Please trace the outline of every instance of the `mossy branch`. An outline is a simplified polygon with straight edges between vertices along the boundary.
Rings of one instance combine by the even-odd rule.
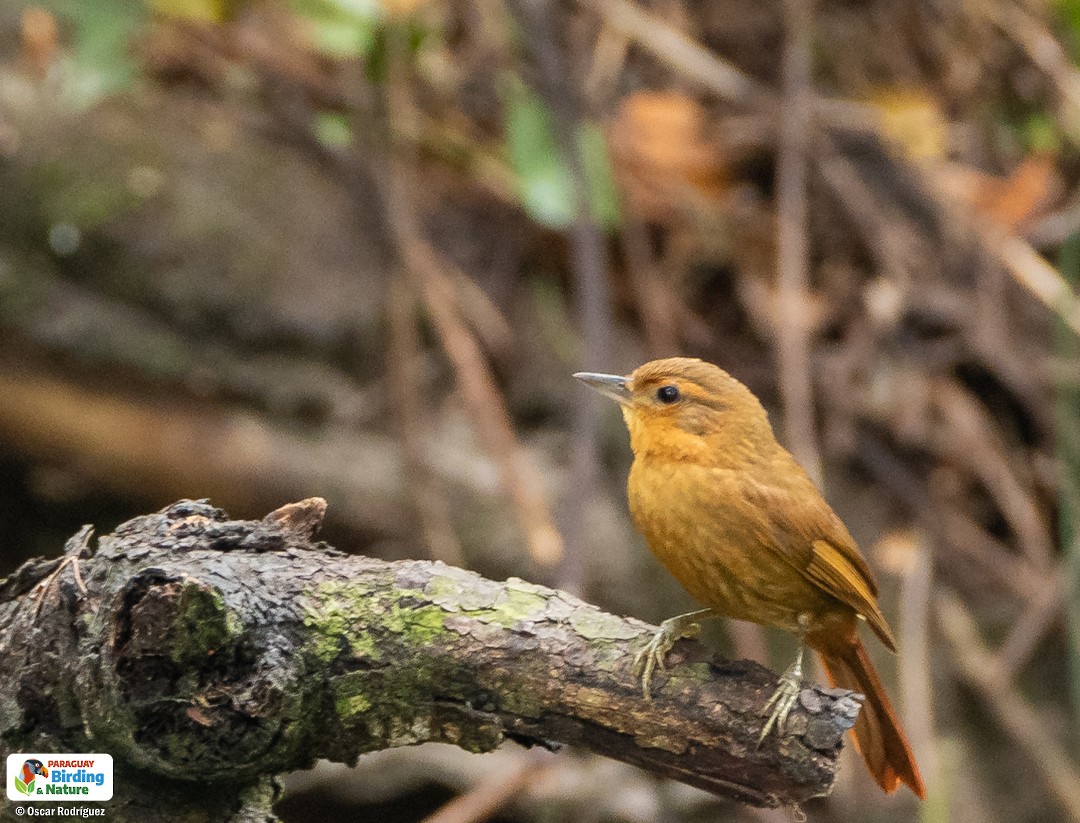
[[[830,790],[844,731],[853,724],[859,703],[848,693],[806,689],[781,742],[772,736],[757,748],[762,709],[776,676],[754,663],[713,660],[698,642],[679,642],[647,703],[631,670],[633,657],[652,634],[653,626],[608,614],[562,592],[513,579],[500,583],[439,563],[412,561],[391,563],[342,553],[310,541],[326,507],[317,499],[285,507],[258,522],[234,521],[206,503],[185,501],[123,525],[89,551],[89,528],[68,542],[66,560],[34,561],[0,584],[0,751],[102,751],[116,757],[118,794],[110,819],[139,819],[152,811],[163,819],[226,819],[247,816],[273,800],[272,775],[309,766],[319,757],[349,763],[365,752],[429,741],[451,742],[472,751],[489,751],[508,739],[527,744],[578,746],[746,803],[764,806],[794,804]]]

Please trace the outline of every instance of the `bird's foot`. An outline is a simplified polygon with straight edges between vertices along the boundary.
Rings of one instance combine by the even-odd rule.
[[[776,689],[764,709],[763,714],[767,713],[767,719],[760,734],[758,741],[759,747],[775,725],[777,735],[783,735],[785,726],[789,715],[796,702],[802,687],[802,661],[803,651],[801,647],[795,661],[780,678]]]
[[[651,681],[656,668],[666,672],[664,658],[679,638],[698,636],[701,629],[699,619],[712,614],[712,609],[705,609],[681,615],[665,620],[643,650],[636,655],[633,666],[633,673],[641,678],[643,695],[646,700],[651,700]]]

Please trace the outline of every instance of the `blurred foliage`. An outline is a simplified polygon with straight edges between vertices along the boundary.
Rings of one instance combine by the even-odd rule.
[[[315,116],[313,129],[318,140],[327,147],[342,149],[348,147],[352,142],[354,138],[353,130],[347,117],[341,114],[328,112],[319,112]]]
[[[1062,22],[1063,40],[1074,62],[1080,62],[1080,0],[1056,0],[1055,6]]]
[[[372,55],[386,20],[384,5],[376,0],[292,0],[292,7],[301,19],[308,23],[311,40],[318,52],[328,57],[343,59],[356,58],[366,59]]]
[[[570,163],[560,150],[555,133],[554,117],[547,103],[515,77],[504,81],[506,105],[505,145],[509,162],[517,177],[522,206],[532,218],[551,228],[564,229],[577,220],[577,197]],[[580,124],[576,135],[578,152],[585,172],[584,184],[592,218],[608,229],[618,225],[618,202],[604,135],[594,122]]]
[[[131,44],[150,16],[144,0],[101,0],[97,3],[80,0],[44,0],[29,7],[51,12],[59,23],[66,48],[55,69],[62,78],[61,97],[73,111],[82,111],[113,94],[129,88],[140,75],[140,67],[131,54]]]
[[[1057,396],[1058,455],[1063,473],[1059,498],[1059,523],[1061,544],[1066,554],[1068,575],[1071,589],[1067,604],[1071,644],[1070,653],[1072,698],[1074,715],[1080,718],[1080,374],[1066,369],[1060,380]],[[1062,245],[1059,255],[1061,273],[1075,288],[1080,288],[1080,232],[1071,235]],[[1057,328],[1058,354],[1063,365],[1080,361],[1080,343],[1076,335],[1059,323]]]

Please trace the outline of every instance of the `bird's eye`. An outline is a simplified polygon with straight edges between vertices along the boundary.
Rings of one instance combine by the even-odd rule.
[[[674,385],[665,385],[657,390],[657,397],[661,402],[669,404],[676,402],[680,399],[680,390]]]

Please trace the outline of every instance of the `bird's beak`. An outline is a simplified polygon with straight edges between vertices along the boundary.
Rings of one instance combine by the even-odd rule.
[[[628,386],[627,378],[622,376],[596,373],[580,372],[572,375],[577,379],[623,406],[630,405],[632,395]]]

